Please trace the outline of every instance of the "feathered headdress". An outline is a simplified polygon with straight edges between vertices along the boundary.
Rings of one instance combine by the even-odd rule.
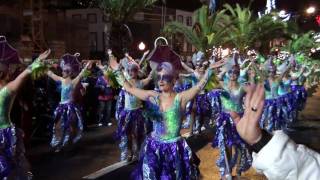
[[[63,55],[61,58],[60,67],[63,69],[67,67],[70,67],[72,72],[73,73],[79,73],[81,68],[81,65],[79,61],[78,60],[79,55],[80,57],[80,53],[75,53],[74,55],[68,54]]]
[[[203,62],[205,59],[205,55],[202,51],[198,51],[198,52],[193,54],[192,58],[192,62],[194,66],[197,66],[195,65],[199,63],[203,63]]]

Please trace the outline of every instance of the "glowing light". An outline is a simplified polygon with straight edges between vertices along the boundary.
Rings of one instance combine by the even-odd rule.
[[[286,15],[286,11],[285,10],[281,10],[279,13],[279,15],[280,17]]]
[[[138,46],[139,50],[143,51],[144,49],[145,51],[146,45],[142,42],[140,42]]]
[[[311,6],[310,7],[306,9],[306,13],[308,14],[312,14],[315,13],[316,9],[315,7]]]
[[[320,26],[320,15],[317,15],[316,17],[316,21],[319,26]]]

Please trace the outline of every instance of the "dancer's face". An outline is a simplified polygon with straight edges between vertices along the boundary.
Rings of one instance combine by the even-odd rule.
[[[269,75],[268,73],[269,77],[273,78],[271,77],[274,77],[276,74],[276,70],[272,69],[273,70],[269,70]]]
[[[239,70],[236,68],[232,68],[228,73],[231,81],[237,81],[239,76]]]
[[[162,69],[159,73],[158,71],[157,78],[158,84],[160,91],[164,91],[164,92],[172,90],[175,82],[174,81],[174,76],[171,74],[169,74],[163,70]]]
[[[132,68],[128,70],[129,77],[130,76],[132,79],[136,79],[138,76],[138,69]]]
[[[67,78],[71,76],[71,69],[72,68],[66,67],[62,69],[62,74],[63,78]]]

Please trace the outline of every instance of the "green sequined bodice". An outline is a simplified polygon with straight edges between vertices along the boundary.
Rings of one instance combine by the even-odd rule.
[[[157,106],[159,116],[154,116],[159,118],[160,119],[156,119],[153,123],[153,130],[152,134],[155,138],[159,138],[161,140],[165,140],[165,141],[174,139],[178,137],[180,137],[181,121],[181,112],[180,103],[178,95],[176,95],[173,105],[170,108],[163,112],[160,111],[160,102],[159,97],[157,97],[155,102],[156,102],[155,106]]]
[[[12,95],[11,97],[10,91],[6,88],[8,87],[5,87],[0,90],[0,128],[5,128],[9,127],[11,122],[10,118],[10,114],[13,102],[14,97]]]

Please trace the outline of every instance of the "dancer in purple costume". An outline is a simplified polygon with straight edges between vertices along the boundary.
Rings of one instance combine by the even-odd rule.
[[[181,122],[181,117],[187,102],[196,96],[204,87],[210,76],[210,71],[208,71],[197,85],[186,91],[177,94],[173,89],[174,83],[176,77],[175,72],[171,64],[167,62],[164,62],[159,64],[157,69],[158,85],[161,91],[161,93],[154,91],[148,91],[136,88],[128,83],[119,71],[119,76],[126,90],[140,99],[147,102],[150,117],[153,117],[153,130],[150,136],[147,137],[141,151],[139,164],[132,177],[136,179],[198,179],[199,174],[195,162],[196,159],[190,148],[184,139],[180,136]],[[116,61],[113,65],[113,69],[118,69]]]
[[[119,145],[121,153],[120,159],[121,161],[125,160],[129,161],[134,160],[138,158],[138,154],[146,133],[144,113],[142,101],[137,98],[128,92],[126,91],[120,92],[124,96],[120,96],[119,102],[125,103],[122,110],[118,111],[118,128],[116,134],[116,138],[121,140]],[[133,87],[143,89],[152,79],[152,71],[146,79],[140,80],[138,78],[138,74],[140,69],[138,64],[128,55],[126,55],[126,59],[120,60],[120,68],[124,68],[124,70],[127,75],[126,79]],[[114,58],[110,52],[110,59]],[[122,106],[119,103],[118,106]]]
[[[69,54],[65,54],[62,58],[60,65],[62,69],[62,77],[58,76],[51,71],[47,71],[47,75],[55,81],[61,83],[61,99],[60,103],[56,109],[54,113],[54,122],[52,133],[52,138],[50,144],[55,151],[55,152],[59,152],[62,148],[68,145],[77,143],[82,137],[83,126],[83,122],[80,110],[77,106],[73,101],[73,92],[83,76],[86,70],[91,66],[91,62],[87,63],[80,73],[73,79],[72,78],[77,70],[79,70],[80,63],[78,62],[77,57]]]
[[[12,105],[18,91],[21,87],[23,83],[28,76],[39,68],[43,67],[42,60],[46,59],[50,53],[50,49],[42,54],[26,69],[21,73],[12,81],[9,80],[10,78],[9,68],[12,63],[12,59],[13,57],[11,52],[16,51],[11,49],[3,48],[0,54],[0,179],[32,179],[32,174],[28,162],[24,155],[25,154],[25,150],[23,142],[23,134],[22,130],[15,128],[15,125],[11,122],[10,116]],[[0,45],[2,47],[9,46],[6,41],[4,37],[0,37],[1,38]],[[19,61],[19,59],[14,60]],[[17,55],[16,58],[19,58]]]
[[[208,114],[211,114],[210,105],[210,103],[207,97],[205,90],[202,90],[196,97],[194,102],[191,101],[189,105],[191,109],[191,117],[190,115],[191,120],[189,120],[192,127],[191,128],[191,134],[196,133],[194,134],[199,134],[205,122],[209,121],[208,116],[209,118]],[[200,51],[194,55],[193,59],[193,63],[195,63],[195,70],[194,70],[188,66],[183,62],[181,62],[183,67],[189,74],[180,74],[180,77],[189,78],[191,78],[192,82],[192,86],[194,86],[197,84],[204,74],[209,64],[209,63],[204,60],[204,55],[205,54]]]

